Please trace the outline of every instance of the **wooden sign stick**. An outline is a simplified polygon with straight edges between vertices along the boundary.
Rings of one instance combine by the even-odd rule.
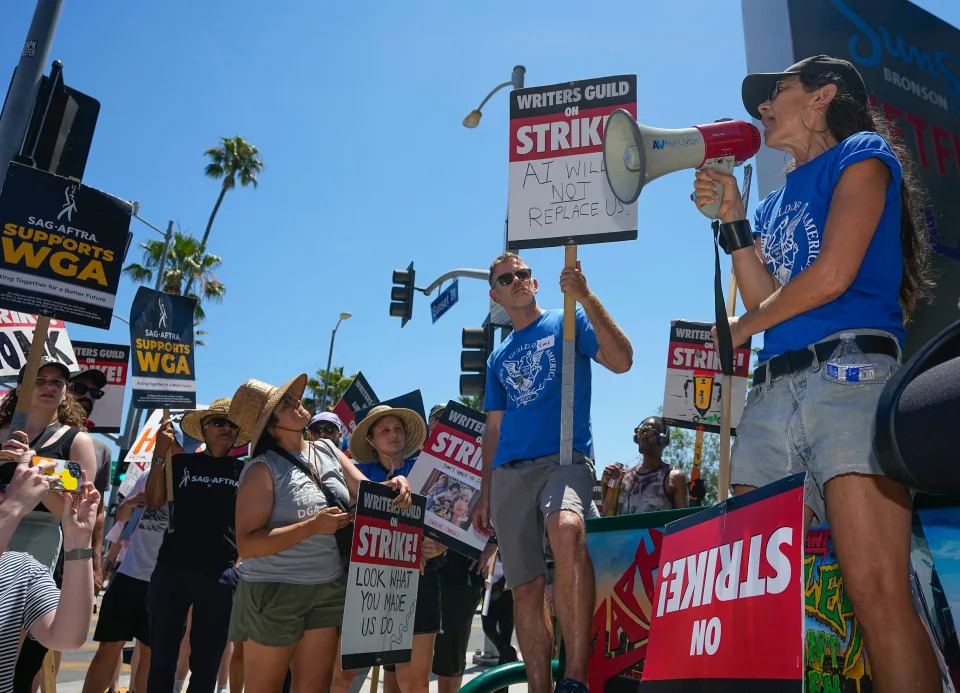
[[[723,502],[729,496],[730,486],[730,465],[732,390],[732,376],[724,375],[723,380],[723,391],[721,395],[721,422],[719,459],[718,502]],[[737,284],[735,276],[731,270],[730,282],[727,303],[727,313],[728,317],[734,316],[736,310],[737,292]]]
[[[576,299],[568,294],[564,294],[563,335],[561,379],[561,420],[560,465],[572,464],[573,460],[574,398],[576,336]],[[565,245],[565,268],[577,268],[577,244]]]
[[[16,408],[10,424],[8,440],[14,431],[26,431],[27,417],[31,407],[35,383],[44,353],[44,348],[51,319],[45,316],[38,316],[26,364],[26,368],[20,386]]]

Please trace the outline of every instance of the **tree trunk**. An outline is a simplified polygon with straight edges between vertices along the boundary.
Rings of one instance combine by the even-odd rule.
[[[227,179],[225,179],[218,197],[210,216],[204,233],[199,246],[199,255],[202,256],[213,225],[214,220],[217,214],[228,188],[227,183]]]

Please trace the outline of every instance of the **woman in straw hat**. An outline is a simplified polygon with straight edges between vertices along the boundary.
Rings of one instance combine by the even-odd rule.
[[[349,441],[349,448],[358,469],[372,481],[388,481],[395,477],[407,477],[426,438],[426,424],[419,414],[409,409],[380,405],[373,408],[357,425]],[[439,569],[442,559],[438,558],[447,548],[429,539],[423,539],[423,563],[418,589],[414,627],[414,636],[411,662],[396,664],[394,682],[394,668],[388,664],[384,681],[387,690],[399,690],[403,693],[424,693],[428,691],[435,637],[440,628],[441,616]],[[341,670],[339,666],[333,690],[338,693],[347,691],[356,672]]]
[[[193,607],[190,641],[191,690],[214,692],[219,665],[226,642],[233,597],[232,579],[237,556],[235,513],[237,490],[243,463],[229,455],[231,448],[247,444],[248,439],[229,412],[231,402],[228,397],[214,400],[209,408],[186,413],[180,424],[183,433],[205,444],[204,451],[186,455],[176,442],[172,422],[166,421],[159,431],[145,491],[147,505],[156,511],[168,501],[165,464],[171,464],[175,488],[172,525],[176,530],[164,536],[147,593],[147,602],[151,655],[148,679],[148,690],[173,691],[178,654],[189,610]],[[169,462],[165,459],[169,451],[173,453]]]
[[[239,550],[244,558],[230,628],[230,640],[243,642],[245,684],[253,691],[279,691],[289,668],[292,672],[293,693],[330,690],[346,593],[345,572],[334,534],[352,519],[346,510],[354,504],[363,475],[329,440],[305,441],[304,433],[311,416],[300,402],[308,377],[303,373],[280,388],[249,379],[235,394],[231,411],[251,438],[254,456],[242,475],[237,502],[237,533]],[[397,492],[395,503],[402,508],[411,505],[410,487],[405,478],[395,477],[383,482]]]

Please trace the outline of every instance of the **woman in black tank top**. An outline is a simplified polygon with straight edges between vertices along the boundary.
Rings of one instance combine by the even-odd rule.
[[[96,470],[96,460],[91,437],[83,431],[84,414],[72,394],[65,390],[69,372],[65,366],[56,362],[48,362],[39,368],[25,430],[15,437],[40,456],[79,462],[89,481],[94,478]],[[9,427],[17,405],[19,385],[0,400],[0,441],[7,441],[10,436]],[[60,517],[63,500],[59,493],[51,492],[36,510],[48,511]],[[11,442],[4,442],[3,450],[8,452],[0,460],[0,483],[10,483],[15,465],[7,464]]]

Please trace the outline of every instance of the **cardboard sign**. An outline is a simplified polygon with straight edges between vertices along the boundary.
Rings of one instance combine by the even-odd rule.
[[[588,520],[586,539],[595,574],[595,605],[591,631],[588,686],[591,691],[615,690],[619,693],[637,690],[642,673],[647,649],[664,528],[667,523],[699,511],[700,507]]]
[[[635,239],[637,235],[637,205],[625,206],[616,199],[606,180],[602,151],[602,139],[607,118],[616,108],[623,108],[636,117],[636,75],[624,75],[515,90],[510,93],[510,123],[508,229],[508,248],[513,249],[562,245],[572,242],[580,244]]]
[[[482,466],[481,439],[485,423],[485,415],[451,399],[409,474],[408,480],[414,493],[420,494],[426,497],[424,531],[427,536],[470,558],[477,559],[488,542],[488,538],[477,533],[472,524],[473,513],[480,496],[481,470]]]
[[[194,319],[195,299],[155,291],[146,287],[139,287],[131,308],[130,331],[134,355],[131,361],[132,377],[132,399],[134,408],[196,408],[196,388],[194,364]]]
[[[668,524],[660,556],[660,569],[647,656],[640,693],[684,693],[707,690],[723,693],[801,693],[803,686],[802,560],[803,474],[798,474],[719,504],[690,517]]]
[[[17,378],[20,370],[26,363],[38,316],[0,308],[0,378]],[[44,355],[66,364],[72,373],[78,370],[76,355],[67,332],[66,325],[61,320],[51,320],[44,346]]]
[[[158,409],[152,411],[137,435],[134,443],[123,460],[130,464],[118,491],[123,495],[127,495],[139,477],[149,471],[158,432],[162,422],[162,410]],[[179,424],[185,414],[193,409],[171,409],[170,413],[177,441],[187,454],[199,450],[200,442],[184,435],[180,429]]]
[[[668,425],[695,430],[700,427],[719,434],[721,426],[721,403],[723,380],[719,357],[711,339],[711,323],[675,320],[671,323],[662,417]],[[734,351],[734,375],[732,379],[731,412],[731,427],[734,432],[744,409],[751,353],[751,341]]]
[[[340,419],[346,428],[348,435],[352,434],[357,422],[356,413],[363,410],[367,410],[376,404],[379,400],[362,373],[358,372],[353,380],[332,410]]]
[[[130,350],[128,345],[105,344],[93,342],[78,341],[73,343],[78,366],[81,371],[91,368],[99,369],[107,376],[107,382],[103,389],[105,394],[101,399],[94,401],[94,408],[91,418],[95,425],[95,433],[114,433],[120,431]]]
[[[8,168],[0,199],[0,241],[4,261],[0,266],[0,304],[7,308],[105,329],[109,328],[123,261],[129,241],[130,212],[128,203],[78,182],[13,162]]]
[[[393,505],[393,494],[388,487],[370,482],[360,483],[344,613],[351,616],[344,619],[341,635],[342,668],[346,670],[378,665],[410,661],[411,657],[423,536],[424,497],[414,495],[412,507],[399,511]]]

